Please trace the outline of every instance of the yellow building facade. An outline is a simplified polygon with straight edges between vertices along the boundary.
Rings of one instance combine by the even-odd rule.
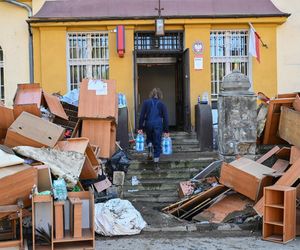
[[[140,20],[138,21],[108,21],[86,22],[31,23],[34,37],[34,63],[35,67],[34,76],[35,82],[39,82],[46,91],[51,92],[59,92],[62,94],[66,93],[68,89],[67,62],[67,36],[68,32],[108,32],[109,50],[109,78],[117,80],[117,90],[127,95],[128,105],[133,120],[134,110],[134,58],[133,54],[134,48],[134,36],[135,32],[149,30],[154,31],[154,21],[146,20]],[[245,30],[249,29],[248,23],[250,22],[255,26],[256,30],[264,40],[268,48],[261,48],[261,61],[259,64],[256,60],[249,57],[252,68],[252,74],[253,88],[256,92],[261,91],[270,96],[275,96],[277,93],[277,52],[276,33],[278,25],[282,24],[286,18],[270,18],[250,19],[225,19],[189,20],[165,20],[166,30],[184,32],[184,49],[188,48],[191,50],[189,59],[190,69],[190,102],[191,107],[197,102],[197,97],[205,92],[211,93],[211,64],[210,37],[211,31],[226,30]],[[116,48],[116,25],[125,25],[125,54],[123,58],[119,58]],[[203,54],[203,69],[197,71],[194,67],[194,62],[195,56],[192,51],[195,41],[201,41],[204,47]],[[194,117],[193,108],[191,108],[192,113],[192,122]]]

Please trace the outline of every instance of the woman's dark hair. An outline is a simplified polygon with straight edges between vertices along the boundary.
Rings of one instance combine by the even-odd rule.
[[[161,88],[155,88],[150,92],[149,97],[150,98],[152,98],[163,99],[163,95],[161,90],[159,89]]]

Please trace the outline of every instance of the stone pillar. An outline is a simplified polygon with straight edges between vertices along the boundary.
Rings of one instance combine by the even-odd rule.
[[[254,157],[256,150],[257,126],[257,114],[256,110],[257,106],[257,98],[255,94],[249,90],[251,86],[249,78],[235,69],[231,74],[225,76],[221,85],[221,91],[218,100],[218,127],[219,155],[225,160],[230,160],[234,159],[236,155],[244,155],[250,157]]]

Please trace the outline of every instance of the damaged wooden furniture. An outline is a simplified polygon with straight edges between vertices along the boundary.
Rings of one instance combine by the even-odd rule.
[[[281,138],[282,138],[289,143],[296,146],[300,149],[300,129],[299,131],[300,123],[300,112],[294,110],[287,107],[281,107],[281,113],[279,125],[278,132]]]
[[[289,168],[279,179],[275,184],[275,185],[284,186],[291,186],[299,179],[300,175],[300,157],[293,165],[289,167]],[[253,208],[254,208],[258,215],[263,216],[264,210],[264,200],[262,197],[255,205]]]
[[[100,150],[99,156],[103,158],[110,158],[115,151],[116,133],[116,125],[114,121],[115,120],[108,120],[110,119],[105,120],[99,119],[94,120],[90,119],[86,119],[82,121],[82,129],[81,136],[89,138],[90,142],[91,143],[95,145],[99,146]]]
[[[286,142],[278,136],[278,132],[279,122],[281,114],[281,107],[283,106],[288,107],[292,107],[295,97],[292,97],[288,98],[280,98],[272,100],[270,100],[268,110],[266,122],[264,131],[263,140],[263,144],[285,144]]]
[[[25,111],[34,115],[41,117],[41,112],[40,110],[41,106],[48,108],[50,113],[65,120],[68,120],[68,117],[65,112],[58,98],[58,97],[45,93],[38,83],[34,83],[32,84],[19,84],[15,95],[14,102],[14,113],[15,119],[23,112]]]
[[[223,163],[221,170],[220,179],[220,183],[227,187],[232,189],[244,195],[252,200],[257,201],[262,197],[263,193],[263,188],[272,184],[272,176],[265,176],[276,171],[263,165],[246,158],[240,158],[230,163]]]
[[[91,144],[99,146],[100,150],[99,156],[103,158],[110,158],[115,151],[116,135],[116,127],[118,116],[118,100],[116,90],[116,82],[112,80],[102,80],[104,81],[96,80],[97,81],[84,79],[81,84],[79,99],[78,116],[82,121],[81,136],[89,138]]]
[[[8,129],[14,121],[14,117],[13,110],[4,106],[0,105],[0,139],[0,143],[5,138],[6,134],[6,133]]]
[[[82,137],[80,138],[72,138],[65,141],[59,141],[55,147],[57,149],[64,151],[73,151],[81,153],[85,155],[86,157],[80,176],[80,179],[96,179],[98,176],[98,172],[100,165],[96,157],[90,144],[89,143],[89,139],[87,138]]]
[[[33,195],[32,198],[32,234],[33,250],[49,250],[53,249],[53,232],[54,228],[53,223],[53,199],[51,195]],[[44,231],[45,232],[42,234],[38,232]]]
[[[17,218],[15,219],[16,218],[11,219],[12,229],[12,233],[13,239],[10,240],[0,241],[0,248],[6,249],[12,247],[19,247],[19,249],[23,249],[23,215],[22,211],[23,207],[23,203],[20,199],[15,205],[1,205],[0,208],[0,214],[10,215],[11,214],[17,214]],[[16,228],[17,224],[16,219],[20,220],[19,221],[19,236],[16,235]]]
[[[277,185],[264,188],[264,208],[263,231],[263,239],[266,240],[281,243],[286,243],[294,239],[296,235],[296,189],[291,187]]]
[[[72,250],[77,249],[82,249],[89,250],[95,249],[94,221],[94,195],[92,191],[82,191],[78,192],[68,192],[68,199],[65,203],[64,214],[65,221],[64,228],[64,234],[63,238],[53,237],[53,249],[68,249]]]
[[[13,166],[8,167],[0,168],[0,194],[1,192],[0,201],[0,205],[7,205],[16,204],[18,199],[22,199],[25,207],[29,207],[31,203],[29,196],[31,192],[33,186],[37,184],[37,170],[31,166],[27,165],[19,165]]]
[[[5,140],[5,145],[9,147],[21,146],[44,147],[42,146],[50,147],[54,147],[57,142],[63,138],[64,132],[64,128],[56,125],[43,119],[26,112],[23,112],[13,123],[9,128]]]

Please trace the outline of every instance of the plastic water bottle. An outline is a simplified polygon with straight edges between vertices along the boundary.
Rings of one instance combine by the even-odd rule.
[[[122,94],[122,101],[123,107],[126,107],[127,106],[127,102],[125,94]]]
[[[144,136],[142,134],[138,134],[136,138],[136,151],[139,152],[143,152],[144,150]]]
[[[162,140],[162,153],[165,155],[171,155],[172,153],[172,141],[170,137],[164,137]]]

